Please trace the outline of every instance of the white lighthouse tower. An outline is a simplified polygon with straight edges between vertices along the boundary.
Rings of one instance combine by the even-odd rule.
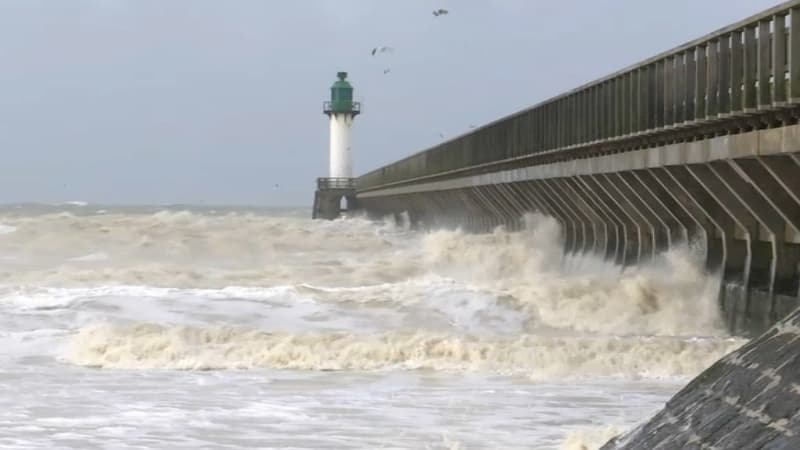
[[[353,88],[347,80],[347,72],[337,72],[338,80],[332,85],[330,101],[323,102],[323,112],[329,117],[330,127],[330,147],[329,178],[318,178],[313,214],[314,218],[332,219],[338,217],[342,210],[340,204],[342,197],[347,200],[347,209],[352,209],[355,201],[355,186],[353,177],[352,164],[351,132],[355,116],[360,113],[360,103],[353,101]]]
[[[330,117],[330,166],[329,177],[333,179],[353,179],[352,168],[351,132],[354,119],[360,112],[360,104],[353,101],[353,88],[347,80],[347,72],[337,72],[338,79],[331,88],[331,100],[324,103],[323,112]]]

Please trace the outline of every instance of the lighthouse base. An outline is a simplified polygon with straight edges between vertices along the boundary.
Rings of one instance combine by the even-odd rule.
[[[356,195],[354,179],[350,178],[319,178],[317,181],[318,188],[315,192],[314,205],[312,215],[312,219],[323,219],[332,220],[338,218],[342,213],[356,209]],[[342,199],[345,200],[343,205]]]

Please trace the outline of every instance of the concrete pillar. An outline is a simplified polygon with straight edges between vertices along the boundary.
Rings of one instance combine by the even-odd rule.
[[[797,155],[792,154],[788,155],[773,155],[759,158],[759,160],[770,172],[773,176],[796,201],[800,203],[800,179],[797,175],[798,166],[800,166],[800,159]],[[797,78],[800,80],[800,73]],[[800,35],[800,31],[798,31],[797,35]]]
[[[622,200],[620,204],[623,209],[636,224],[639,231],[639,253],[638,262],[640,263],[655,256],[655,252],[659,245],[656,238],[660,225],[656,219],[649,215],[649,211],[645,206],[641,204],[639,198],[631,191],[625,180],[620,177],[618,173],[600,175],[609,183],[612,190],[618,194]],[[662,248],[666,248],[666,237]],[[665,237],[665,233],[659,233]]]
[[[776,256],[772,270],[773,279],[771,284],[773,305],[772,314],[777,321],[798,306],[800,283],[800,244],[788,241],[789,236],[796,239],[800,234],[800,206],[759,160],[751,159],[741,159],[730,161],[736,171],[745,181],[746,187],[738,187],[747,195],[753,197],[747,204],[756,203],[752,213],[758,216],[765,226],[777,231],[772,236],[773,251]],[[754,197],[751,191],[757,191],[759,195]]]
[[[468,205],[470,218],[470,231],[476,233],[484,232],[487,231],[486,224],[486,212],[476,200],[472,192],[472,188],[463,188],[459,190],[459,194],[463,202]]]
[[[670,246],[675,247],[681,243],[689,245],[692,239],[699,239],[704,242],[708,239],[701,224],[697,223],[691,215],[687,213],[684,209],[663,187],[649,170],[638,170],[627,173],[632,177],[638,180],[643,189],[652,199],[647,204],[658,205],[662,219],[670,223]],[[672,225],[672,220],[677,225]]]
[[[716,161],[708,165],[742,204],[763,229],[767,231],[771,246],[770,250],[766,289],[767,293],[766,304],[763,308],[765,313],[761,317],[763,321],[762,327],[766,328],[778,320],[776,311],[775,290],[777,280],[795,275],[793,269],[790,274],[786,274],[786,263],[783,250],[783,241],[786,230],[786,222],[749,181],[747,177],[739,170],[737,166],[727,161]],[[758,242],[760,248],[764,242]],[[758,316],[753,319],[758,320]]]
[[[483,193],[493,209],[496,211],[500,220],[500,224],[507,230],[513,230],[514,223],[518,216],[512,207],[506,200],[500,189],[500,184],[492,184],[488,185],[480,186],[479,190]]]
[[[781,178],[770,168],[772,157],[760,157],[755,159],[739,159],[731,161],[749,180],[755,188],[759,190],[764,198],[796,232],[800,234],[800,196],[793,196],[786,184],[781,182]],[[800,166],[796,166],[794,170],[794,177],[785,172],[788,182],[796,182],[800,190],[800,177],[797,176]],[[792,169],[791,165],[781,164],[781,169]]]
[[[554,178],[549,180],[551,187],[555,190],[562,200],[568,204],[573,214],[577,219],[581,225],[582,235],[583,235],[582,244],[578,250],[582,253],[593,251],[596,246],[595,226],[593,220],[586,214],[584,205],[579,204],[579,200],[565,184],[564,178]]]
[[[515,185],[515,189],[520,193],[526,203],[531,205],[539,212],[555,219],[562,225],[562,232],[565,233],[566,231],[563,224],[561,224],[561,220],[539,194],[536,187],[529,181],[524,181]]]
[[[564,242],[562,256],[566,254],[568,248],[566,244],[567,233],[567,229],[564,221],[545,199],[542,195],[538,187],[531,181],[526,181],[514,184],[514,187],[520,194],[526,203],[532,205],[539,212],[557,220],[560,224],[561,238]]]
[[[603,255],[605,260],[611,260],[617,263],[621,262],[623,257],[624,233],[624,229],[622,224],[607,208],[604,203],[596,194],[592,189],[590,189],[580,176],[572,177],[567,180],[575,190],[579,193],[586,203],[590,204],[593,208],[603,219],[607,232],[605,234],[606,240],[605,251]]]
[[[577,231],[575,222],[565,211],[564,206],[560,203],[558,199],[554,197],[548,186],[539,180],[528,182],[533,187],[535,195],[538,195],[549,208],[562,225],[564,229],[565,242],[564,253],[567,254],[572,253],[576,247],[577,237]]]
[[[590,175],[578,176],[586,185],[588,190],[592,190],[599,199],[609,213],[621,224],[622,234],[622,242],[621,251],[617,256],[617,263],[624,268],[630,265],[634,264],[638,261],[639,245],[637,238],[639,234],[638,228],[619,206],[619,199],[611,195],[604,184],[599,181],[595,176]]]
[[[604,220],[591,204],[587,202],[582,193],[578,191],[574,185],[575,181],[571,178],[559,178],[558,184],[565,196],[573,199],[576,207],[581,211],[583,215],[591,224],[592,229],[591,233],[592,237],[592,244],[591,248],[585,247],[585,252],[593,252],[602,255],[606,255],[606,248],[608,240],[608,226]]]
[[[552,217],[557,220],[558,220],[555,216],[538,196],[534,195],[532,185],[528,182],[523,182],[525,181],[512,184],[512,189],[517,192],[523,202],[527,207],[529,211],[534,211],[546,216]]]
[[[677,221],[670,215],[668,211],[664,211],[662,205],[658,199],[654,198],[646,186],[636,177],[632,171],[620,172],[616,174],[624,184],[629,195],[636,204],[637,209],[642,213],[653,226],[655,231],[654,238],[654,247],[657,252],[661,252],[666,251],[672,247],[673,235],[673,229],[678,241],[681,239],[681,227]]]
[[[516,193],[511,187],[512,183],[504,183],[499,185],[498,184],[498,189],[508,205],[512,210],[514,215],[514,219],[510,228],[514,231],[520,231],[524,225],[523,216],[528,211],[528,207],[524,204]]]
[[[706,264],[710,271],[721,270],[720,281],[721,285],[720,296],[720,304],[725,316],[725,320],[729,327],[734,330],[736,319],[736,307],[742,296],[740,292],[727,296],[725,288],[727,280],[742,280],[743,274],[748,273],[741,268],[743,258],[733,252],[729,244],[733,239],[733,229],[729,218],[712,216],[707,209],[702,208],[700,202],[705,198],[698,200],[692,193],[701,193],[702,189],[695,184],[679,182],[665,167],[648,169],[648,173],[662,186],[664,190],[681,208],[687,215],[691,216],[694,222],[699,225],[705,238],[705,243],[707,255]]]
[[[433,195],[441,209],[439,224],[443,227],[449,229],[457,229],[463,222],[465,207],[462,203],[454,190],[444,190],[442,191],[428,192]]]
[[[750,332],[755,325],[750,319],[752,306],[750,300],[752,282],[751,278],[755,249],[753,245],[757,235],[752,226],[753,222],[752,218],[712,172],[705,166],[673,166],[665,168],[693,195],[699,205],[720,223],[726,231],[725,235],[734,237],[726,240],[728,251],[729,264],[742,260],[742,273],[737,282],[725,284],[723,293],[724,299],[734,312],[734,331]]]
[[[448,203],[446,201],[442,192],[440,191],[430,191],[420,194],[425,196],[426,200],[432,205],[433,212],[430,219],[431,228],[436,229],[447,228],[448,217],[450,212]]]
[[[484,224],[484,232],[489,232],[498,226],[502,225],[503,220],[501,212],[494,206],[492,202],[485,193],[482,186],[473,186],[470,191],[476,203],[481,207],[484,212],[485,221]]]
[[[415,194],[405,194],[397,200],[407,205],[405,209],[409,210],[409,215],[412,224],[415,228],[424,229],[425,227],[425,214],[424,205],[421,200],[419,195]]]
[[[418,204],[417,208],[420,212],[421,224],[423,229],[429,230],[434,228],[437,224],[435,222],[438,210],[437,206],[425,192],[412,194],[413,201]]]
[[[569,253],[579,253],[585,245],[586,239],[585,224],[581,219],[580,215],[575,212],[572,203],[555,185],[552,180],[541,180],[541,184],[550,192],[552,198],[559,203],[566,216],[571,222],[575,234],[572,248],[569,249]]]
[[[509,194],[513,196],[518,201],[521,206],[522,216],[523,216],[527,213],[539,213],[544,215],[548,215],[535,201],[531,200],[525,192],[526,186],[523,182],[516,182],[508,185]]]

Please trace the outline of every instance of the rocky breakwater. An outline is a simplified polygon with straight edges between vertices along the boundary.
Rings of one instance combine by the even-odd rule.
[[[762,335],[717,362],[697,377],[671,399],[652,419],[628,433],[611,440],[600,450],[683,449],[740,449],[800,449],[800,308]]]

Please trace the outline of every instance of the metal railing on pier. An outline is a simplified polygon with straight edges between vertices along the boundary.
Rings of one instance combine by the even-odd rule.
[[[317,189],[322,191],[323,190],[331,190],[335,189],[344,190],[354,190],[356,187],[356,182],[354,178],[326,177],[328,178],[317,178]]]
[[[358,180],[360,191],[410,182],[500,170],[543,163],[612,153],[796,123],[800,114],[800,0],[792,0],[615,73],[433,147],[363,175]]]

